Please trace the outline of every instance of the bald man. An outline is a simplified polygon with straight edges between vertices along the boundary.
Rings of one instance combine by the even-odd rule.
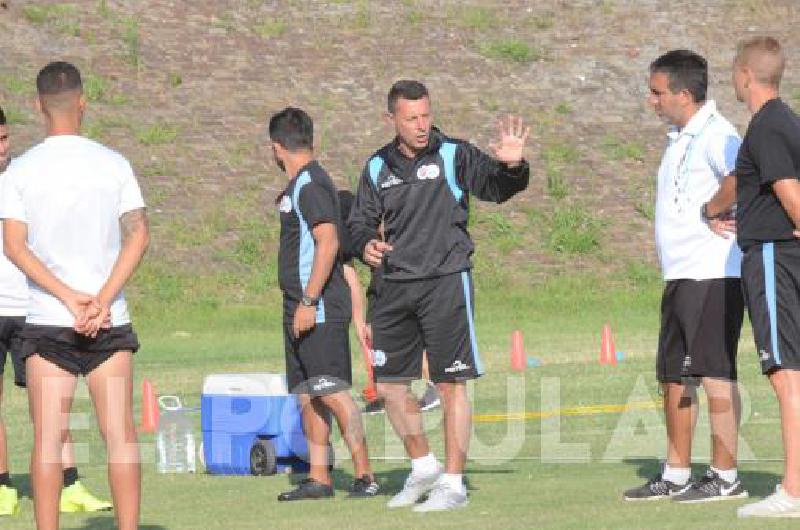
[[[753,115],[739,152],[736,164],[736,189],[720,193],[706,207],[712,216],[736,201],[738,242],[743,251],[742,282],[762,371],[768,377],[779,403],[785,458],[785,474],[775,492],[763,500],[739,508],[738,517],[800,517],[800,242],[797,237],[800,224],[800,119],[779,96],[779,87],[785,65],[784,53],[778,41],[771,37],[754,37],[739,43],[733,67],[733,78],[737,99],[745,104]]]

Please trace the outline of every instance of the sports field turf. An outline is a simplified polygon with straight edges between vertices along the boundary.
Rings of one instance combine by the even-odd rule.
[[[369,528],[719,528],[791,528],[792,521],[738,521],[734,512],[740,501],[680,507],[669,502],[627,503],[621,500],[622,489],[639,484],[655,472],[664,450],[664,431],[653,374],[653,351],[657,334],[658,281],[651,279],[634,284],[591,277],[555,279],[542,286],[502,291],[485,288],[478,293],[477,319],[478,335],[488,374],[474,386],[475,434],[469,466],[470,507],[447,514],[417,514],[408,510],[388,511],[384,506],[387,496],[369,500],[347,500],[344,490],[352,478],[346,452],[337,438],[336,500],[279,505],[275,495],[291,485],[288,477],[219,477],[202,474],[165,476],[155,473],[153,436],[142,436],[144,464],[143,529]],[[151,378],[160,393],[180,393],[190,406],[198,406],[203,377],[211,372],[282,371],[283,361],[277,302],[260,307],[197,305],[182,309],[172,307],[146,308],[137,300],[142,351],[137,354],[137,405],[141,377]],[[739,367],[745,398],[741,475],[752,496],[768,495],[779,479],[781,450],[777,406],[766,381],[759,375],[748,322],[742,340]],[[27,464],[31,436],[24,393],[13,389],[6,374],[3,411],[8,426],[12,474],[24,493],[21,515],[0,520],[0,528],[19,529],[33,527]],[[382,489],[387,495],[400,489],[406,470],[401,448],[381,415],[366,418],[371,452]],[[108,495],[102,446],[91,415],[76,415],[74,423],[83,480],[93,491]],[[527,354],[540,358],[543,364],[520,375],[509,371],[510,332],[517,327],[524,330]],[[611,322],[618,348],[626,357],[617,367],[597,364],[600,328],[605,321]],[[99,529],[113,527],[111,514],[63,515],[62,528]],[[696,443],[698,463],[708,461],[707,421],[701,413]],[[442,455],[438,410],[425,415],[437,455]],[[78,413],[91,410],[84,388],[74,408]],[[358,356],[354,366],[360,389],[363,371]]]

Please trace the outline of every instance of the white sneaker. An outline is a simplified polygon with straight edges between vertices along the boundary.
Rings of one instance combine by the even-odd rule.
[[[460,491],[455,489],[450,486],[439,481],[434,486],[425,502],[414,507],[412,511],[420,512],[443,511],[466,507],[468,504],[468,500],[466,492],[466,488],[462,487]]]
[[[800,518],[800,499],[792,497],[786,494],[779,483],[774,493],[760,501],[744,505],[737,510],[737,515],[740,518],[755,517],[785,517]]]
[[[387,503],[387,507],[392,508],[406,507],[414,505],[418,500],[435,486],[441,475],[443,468],[437,464],[437,470],[433,473],[428,475],[416,476],[411,472],[405,481],[404,488]]]

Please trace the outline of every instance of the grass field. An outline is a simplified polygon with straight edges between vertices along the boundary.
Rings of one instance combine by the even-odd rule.
[[[274,497],[290,485],[290,477],[219,477],[202,474],[166,476],[155,473],[153,436],[142,436],[144,467],[143,528],[153,530],[289,528],[449,528],[480,527],[509,528],[684,528],[689,520],[694,527],[790,528],[790,522],[772,521],[742,522],[735,518],[735,502],[698,506],[676,506],[668,502],[632,504],[621,501],[621,491],[653,474],[664,451],[664,430],[653,373],[653,353],[657,332],[660,283],[654,274],[638,274],[625,278],[574,276],[557,278],[539,285],[501,289],[483,285],[477,297],[477,329],[488,374],[472,387],[476,420],[469,470],[470,507],[454,513],[423,515],[406,510],[387,512],[386,496],[361,502],[347,499],[343,490],[352,478],[346,452],[337,440],[336,500],[301,504],[279,504]],[[142,376],[151,379],[160,393],[180,393],[190,406],[197,406],[203,377],[214,372],[283,371],[279,302],[267,295],[258,307],[197,302],[189,306],[149,305],[142,298],[134,301],[143,349],[137,355],[137,390]],[[782,467],[777,405],[765,380],[759,374],[748,323],[743,334],[739,366],[745,401],[741,474],[752,496],[766,496],[780,477]],[[27,460],[31,436],[24,393],[14,390],[6,374],[3,412],[9,432],[12,475],[24,492],[21,515],[0,521],[1,528],[18,529],[33,527]],[[83,480],[94,490],[108,495],[103,450],[84,389],[76,404],[75,431]],[[366,418],[371,451],[378,477],[387,496],[400,488],[406,472],[402,449],[381,415]],[[541,358],[542,365],[517,375],[509,371],[510,332],[517,327],[525,333],[527,354]],[[616,368],[597,364],[600,328],[605,321],[611,322],[618,348],[626,357]],[[63,516],[62,528],[97,529],[114,527],[111,514]],[[696,459],[700,464],[708,458],[708,427],[702,414],[697,434]],[[438,412],[430,412],[425,420],[438,456],[442,454]],[[363,376],[359,357],[355,375],[360,387]]]

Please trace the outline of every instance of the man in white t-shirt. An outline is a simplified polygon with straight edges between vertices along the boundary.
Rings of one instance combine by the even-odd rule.
[[[139,346],[121,290],[138,265],[150,240],[144,202],[133,171],[123,156],[79,135],[85,104],[79,70],[67,63],[54,61],[41,70],[37,78],[37,105],[45,120],[48,138],[11,162],[3,178],[0,193],[0,216],[3,220],[4,251],[8,258],[27,276],[30,296],[25,326],[22,333],[29,402],[34,428],[34,440],[31,469],[35,514],[38,530],[58,529],[59,495],[62,484],[61,457],[68,426],[68,412],[79,374],[85,376],[102,434],[107,443],[109,478],[119,529],[132,530],[138,526],[140,495],[140,461],[132,407],[132,356]]]
[[[687,50],[673,50],[656,59],[650,66],[649,101],[655,112],[672,126],[658,175],[656,207],[656,243],[665,283],[661,307],[661,323],[656,372],[663,391],[668,443],[666,461],[662,472],[642,486],[625,491],[625,500],[647,500],[671,497],[678,502],[703,502],[748,496],[738,479],[736,467],[738,431],[741,406],[737,385],[736,358],[744,305],[740,282],[741,255],[733,235],[735,227],[729,217],[709,219],[703,205],[721,190],[735,186],[735,178],[731,177],[741,141],[734,127],[719,114],[713,101],[706,101],[708,70],[705,58]],[[691,454],[693,431],[697,416],[697,386],[701,381],[708,399],[712,452],[711,466],[700,480],[691,481]]]
[[[25,364],[22,358],[22,330],[24,326],[28,300],[28,290],[26,276],[6,258],[4,254],[0,254],[0,401],[2,401],[3,375],[7,359],[10,355],[14,371],[14,383],[23,389],[26,385]],[[92,512],[112,509],[111,503],[96,497],[78,480],[78,473],[71,438],[68,432],[62,457],[63,469],[63,487],[59,504],[61,512]],[[18,494],[10,480],[8,463],[7,440],[4,422],[0,416],[0,515],[12,515],[18,511]],[[0,107],[0,175],[4,172],[10,161],[10,133],[3,110]],[[0,228],[0,241],[3,235]]]

